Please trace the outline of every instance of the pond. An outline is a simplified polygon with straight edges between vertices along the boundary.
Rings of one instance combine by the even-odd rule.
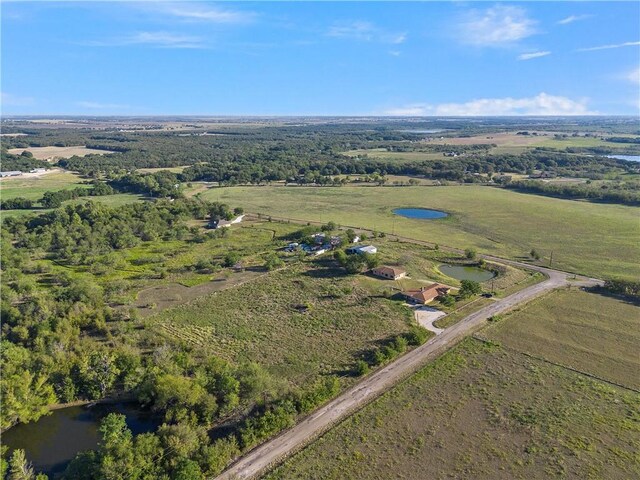
[[[438,219],[443,218],[449,215],[445,212],[434,210],[418,208],[400,208],[398,209],[394,209],[393,213],[407,218],[418,219]]]
[[[453,265],[443,264],[438,267],[441,272],[449,277],[457,279],[461,281],[464,280],[470,280],[478,282],[483,282],[495,277],[494,273],[488,270],[473,266]]]
[[[623,160],[640,162],[640,155],[607,155],[608,158],[620,159]]]
[[[98,428],[101,419],[110,413],[120,413],[125,415],[127,424],[134,434],[154,431],[161,424],[160,420],[149,412],[140,410],[138,404],[118,403],[116,404],[101,404],[90,406],[75,406],[54,410],[50,415],[42,417],[36,422],[16,425],[2,434],[2,442],[9,447],[9,451],[19,448],[25,450],[27,459],[31,461],[36,471],[44,473],[51,477],[62,472],[78,452],[97,448],[99,438]]]

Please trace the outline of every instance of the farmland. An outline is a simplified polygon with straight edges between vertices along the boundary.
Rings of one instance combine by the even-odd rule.
[[[11,177],[0,180],[0,194],[4,200],[16,197],[21,197],[33,200],[38,200],[46,191],[58,190],[85,186],[84,181],[80,176],[74,173],[62,170],[40,176]]]
[[[325,222],[331,220],[340,224],[361,227],[460,248],[474,247],[483,252],[514,258],[526,257],[532,248],[539,249],[547,264],[553,251],[553,265],[559,268],[600,277],[636,278],[639,274],[640,251],[636,241],[640,232],[636,208],[618,205],[592,203],[551,198],[479,186],[435,187],[381,187],[361,188],[344,186],[339,188],[277,187],[239,187],[210,189],[200,195],[205,199],[243,205],[248,211],[270,215]],[[452,214],[447,219],[426,221],[405,218],[394,215],[391,210],[401,207],[418,207],[442,210]]]
[[[523,307],[483,332],[483,336],[493,341],[499,342],[507,347],[582,371],[619,384],[640,390],[640,380],[637,373],[640,369],[640,361],[637,348],[640,341],[640,307],[612,297],[572,289],[554,292]]]
[[[39,147],[19,148],[9,149],[8,152],[12,154],[20,155],[23,151],[27,151],[33,154],[33,157],[40,160],[49,160],[49,161],[60,158],[69,158],[73,156],[83,156],[93,154],[104,154],[113,153],[112,151],[100,149],[88,148],[84,146],[67,146],[63,147],[55,146],[48,146],[44,147]]]
[[[576,478],[631,478],[640,475],[640,465],[636,453],[640,447],[638,410],[640,406],[640,395],[627,391],[501,347],[469,338],[406,381],[335,428],[265,477],[270,480],[300,478],[347,479],[399,478],[412,479],[435,478]]]

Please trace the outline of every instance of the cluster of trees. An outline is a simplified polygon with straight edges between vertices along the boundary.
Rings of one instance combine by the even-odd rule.
[[[366,269],[368,270],[377,267],[379,264],[379,258],[375,255],[366,253],[358,254],[348,255],[342,250],[338,250],[334,252],[334,259],[350,274],[356,274],[361,272]]]
[[[424,328],[414,324],[406,334],[396,336],[387,340],[384,344],[365,353],[364,358],[357,361],[353,369],[353,373],[357,376],[361,376],[367,374],[371,368],[386,364],[405,352],[409,347],[422,345],[429,338],[429,332]]]
[[[606,280],[604,286],[601,288],[610,293],[621,296],[636,302],[640,302],[640,282],[627,281],[616,279]]]
[[[159,198],[178,198],[182,197],[182,193],[179,179],[177,175],[169,171],[160,171],[147,174],[133,173],[129,173],[122,175],[112,175],[108,181],[109,185],[119,192],[140,194],[145,196]]]
[[[8,153],[6,148],[3,144],[0,156],[1,155],[2,171],[21,171],[26,172],[38,168],[48,168],[51,166],[45,161],[35,159],[31,153],[27,151],[25,151],[17,155]]]
[[[630,182],[618,185],[613,184],[611,185],[604,184],[599,186],[595,186],[589,183],[578,184],[555,183],[536,181],[516,181],[505,184],[505,188],[516,190],[521,192],[552,196],[554,197],[576,199],[585,199],[595,201],[615,203],[635,206],[640,205],[640,184]]]

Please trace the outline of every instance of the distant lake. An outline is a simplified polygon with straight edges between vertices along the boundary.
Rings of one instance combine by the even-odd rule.
[[[426,129],[422,130],[418,129],[411,130],[407,129],[408,130],[398,130],[399,132],[404,133],[426,134],[433,134],[443,132],[447,130],[443,129]]]
[[[640,162],[640,155],[607,155],[608,158],[611,158],[623,160]]]
[[[416,208],[400,208],[398,209],[394,209],[393,213],[407,218],[418,219],[427,219],[427,220],[444,218],[449,215],[445,212],[435,210]]]
[[[2,434],[2,442],[11,450],[24,449],[27,459],[31,461],[36,471],[44,473],[51,477],[62,472],[77,453],[98,448],[99,437],[98,428],[101,420],[110,413],[120,413],[125,415],[127,424],[134,434],[155,431],[161,422],[149,412],[139,410],[137,404],[100,404],[92,406],[75,406],[55,410],[49,415],[42,417],[36,422],[16,425]]]

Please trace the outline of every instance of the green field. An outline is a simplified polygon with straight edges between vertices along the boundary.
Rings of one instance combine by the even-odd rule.
[[[640,308],[622,300],[579,290],[573,289],[556,291],[525,306],[483,331],[481,335],[516,350],[544,358],[555,363],[559,363],[619,384],[640,389],[640,356],[637,349],[640,344]]]
[[[24,178],[18,177],[0,180],[0,195],[2,199],[8,199],[18,197],[22,197],[33,200],[39,200],[45,192],[80,187],[89,188],[89,185],[83,184],[84,180],[77,174],[66,171],[51,173],[36,177],[26,177]]]
[[[640,277],[640,251],[637,240],[640,233],[639,209],[635,207],[558,199],[480,186],[424,187],[379,187],[363,188],[345,187],[234,187],[209,189],[201,194],[206,200],[218,200],[235,205],[242,205],[247,211],[291,218],[326,222],[332,220],[340,224],[378,230],[459,248],[474,247],[480,251],[513,258],[526,257],[533,247],[543,255],[546,264],[553,251],[553,266],[598,277],[617,277],[629,279]],[[392,209],[401,207],[419,207],[443,210],[452,214],[449,218],[429,221],[403,218],[392,214]]]
[[[640,395],[518,353],[474,339],[467,339],[414,376],[342,423],[268,475],[266,479],[317,479],[330,480],[399,478],[420,480],[428,478],[520,479],[575,478],[638,478],[640,474]]]
[[[165,311],[147,320],[159,333],[187,343],[203,351],[229,360],[235,363],[247,360],[260,363],[279,378],[285,379],[296,385],[303,384],[325,374],[345,374],[364,351],[375,347],[379,342],[407,331],[413,322],[411,310],[398,302],[374,295],[353,276],[348,276],[333,267],[335,262],[299,263],[247,283],[239,287],[196,299],[189,303]]]

